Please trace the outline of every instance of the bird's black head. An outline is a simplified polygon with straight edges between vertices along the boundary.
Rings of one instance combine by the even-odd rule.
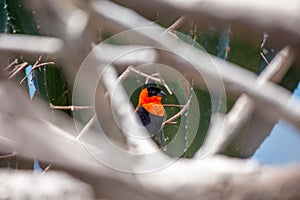
[[[156,86],[150,85],[147,87],[146,86],[148,93],[148,97],[157,96],[162,96],[160,97],[165,96],[166,96],[166,95],[163,90],[162,90]]]

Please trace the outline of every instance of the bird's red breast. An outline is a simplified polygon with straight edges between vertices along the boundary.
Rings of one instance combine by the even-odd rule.
[[[164,109],[162,103],[161,105],[162,96],[151,96],[149,97],[147,88],[143,88],[139,96],[139,102],[137,106],[136,110],[140,107],[138,106],[142,106],[146,109],[145,110],[152,114],[159,116],[164,116]]]

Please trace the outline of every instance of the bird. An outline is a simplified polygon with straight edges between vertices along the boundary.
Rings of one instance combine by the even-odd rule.
[[[157,87],[157,85],[153,83],[148,83],[150,84],[145,84],[142,88],[140,93],[139,96],[138,104],[135,110],[135,111],[138,115],[142,123],[148,131],[149,132],[151,136],[153,136],[159,132],[162,127],[162,125],[164,121],[164,117],[165,113],[164,108],[161,102],[162,98],[166,96],[165,92],[161,89]]]

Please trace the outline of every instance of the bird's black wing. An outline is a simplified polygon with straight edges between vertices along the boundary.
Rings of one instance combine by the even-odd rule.
[[[143,106],[139,106],[138,111],[137,109],[137,114],[138,114],[141,120],[143,125],[146,126],[150,124],[151,120],[149,114],[149,113]]]
[[[137,109],[137,114],[138,114],[143,124],[150,134],[153,135],[159,132],[162,126],[164,118],[156,115],[154,115],[148,112],[143,106],[139,106],[138,111]]]

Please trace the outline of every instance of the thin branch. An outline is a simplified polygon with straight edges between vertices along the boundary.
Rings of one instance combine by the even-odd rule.
[[[237,100],[235,104],[230,111],[224,118],[219,120],[214,120],[218,123],[215,124],[213,123],[208,134],[208,137],[200,151],[197,153],[196,157],[203,157],[204,153],[205,155],[212,154],[221,153],[230,143],[237,135],[242,128],[248,123],[251,118],[254,111],[254,104],[252,100],[246,95],[242,94]],[[280,51],[266,68],[262,72],[257,78],[257,83],[262,84],[270,80],[270,81],[277,82],[281,80],[285,73],[289,68],[294,58],[294,52],[287,46]],[[216,129],[215,127],[221,127],[220,123],[223,125],[220,134],[220,129]]]
[[[164,86],[170,95],[172,95],[173,94],[171,90],[164,80],[161,76],[160,72],[159,74],[158,72],[159,79],[160,77],[161,82]]]
[[[162,84],[161,79],[160,78],[156,78],[152,76],[138,70],[136,70],[133,66],[130,70],[130,71],[135,73],[141,76],[143,76],[148,79],[153,81],[158,82]]]
[[[95,121],[96,121],[97,117],[95,114],[84,127],[75,139],[77,142],[86,132],[87,134],[87,131],[91,128]]]
[[[63,110],[72,110],[70,111],[78,110],[87,109],[91,109],[95,107],[93,106],[72,106],[74,105],[68,106],[58,106],[54,105],[51,103],[49,104],[50,108],[54,109]]]
[[[133,8],[136,12],[146,14],[150,10],[158,9],[161,17],[169,17],[171,14],[176,16],[181,15],[184,13],[196,20],[200,26],[223,23],[226,18],[226,22],[230,21],[235,29],[236,35],[237,33],[248,35],[248,40],[257,41],[257,37],[261,32],[266,31],[272,36],[272,40],[270,44],[279,47],[280,45],[293,44],[297,41],[300,36],[300,29],[293,25],[298,23],[300,17],[298,9],[296,9],[298,5],[298,1],[296,0],[289,1],[288,5],[282,0],[274,1],[271,6],[259,0],[247,1],[232,0],[230,1],[210,1],[196,0],[185,2],[187,1],[155,0],[150,1],[144,0],[137,1],[131,0],[124,1],[122,0],[113,0],[128,8]],[[277,13],[281,13],[285,16],[285,20],[281,20]],[[291,23],[286,24],[287,21]]]
[[[15,59],[14,61],[10,63],[7,67],[4,68],[5,71],[12,67],[13,66],[17,64],[18,64],[18,59]]]
[[[264,61],[268,64],[270,64],[270,63],[267,59],[263,53],[264,52],[260,52],[260,54]]]
[[[0,156],[0,161],[2,159],[6,159],[11,158],[17,155],[17,153],[15,152],[12,153],[7,155]]]
[[[167,124],[171,124],[169,123],[172,122],[178,118],[186,112],[189,106],[190,102],[190,99],[183,107],[180,111],[173,116],[166,120],[163,124],[163,126]]]
[[[128,66],[128,68],[119,76],[117,80],[117,84],[124,81],[130,74],[132,72],[138,75],[145,77],[147,83],[147,80],[151,80],[157,82],[161,84],[166,88],[170,95],[172,92],[168,86],[162,78],[161,79],[159,72],[158,75],[160,78],[153,77],[152,75],[149,75],[136,69],[132,66]],[[106,92],[105,96],[107,96],[108,93]]]
[[[175,120],[185,113],[189,107],[191,99],[191,92],[189,87],[186,92],[188,94],[189,94],[188,100],[186,104],[184,105],[180,111],[173,116],[166,120],[163,124],[164,127],[167,124],[172,124],[174,120]],[[169,105],[173,106],[175,104],[166,104]],[[176,105],[179,106],[183,106],[181,105]]]
[[[54,62],[44,62],[46,63],[42,63],[35,65],[37,66],[33,66],[32,70],[33,70],[39,67],[47,65],[53,65],[56,63]]]
[[[43,174],[50,170],[51,166],[51,164],[50,164],[43,170],[42,174]]]
[[[295,58],[295,52],[288,46],[286,46],[280,51],[266,68],[266,69],[262,71],[260,75],[258,76],[257,81],[260,83],[258,84],[262,84],[268,81],[268,80],[276,83],[279,82],[291,66]]]
[[[172,104],[163,104],[164,107],[183,107],[186,105]]]
[[[28,74],[26,75],[25,76],[20,82],[19,84],[22,84],[27,77],[28,79],[28,75],[31,74],[32,74],[32,73],[36,68],[47,65],[53,65],[56,63],[52,62],[45,62],[47,63],[36,64],[36,62]]]
[[[39,54],[54,55],[58,53],[62,50],[64,44],[62,40],[58,38],[39,36],[15,34],[1,34],[0,37],[0,44],[1,50],[9,52],[24,52],[28,54],[35,54],[33,55]]]
[[[30,63],[25,62],[17,66],[17,69],[10,75],[8,79],[10,79],[17,75],[17,74],[26,68],[29,64]]]
[[[178,38],[176,34],[176,30],[181,26],[183,25],[186,20],[186,17],[187,16],[183,15],[178,19],[170,26],[165,30],[165,33],[167,33],[167,32],[172,34],[174,37]]]

